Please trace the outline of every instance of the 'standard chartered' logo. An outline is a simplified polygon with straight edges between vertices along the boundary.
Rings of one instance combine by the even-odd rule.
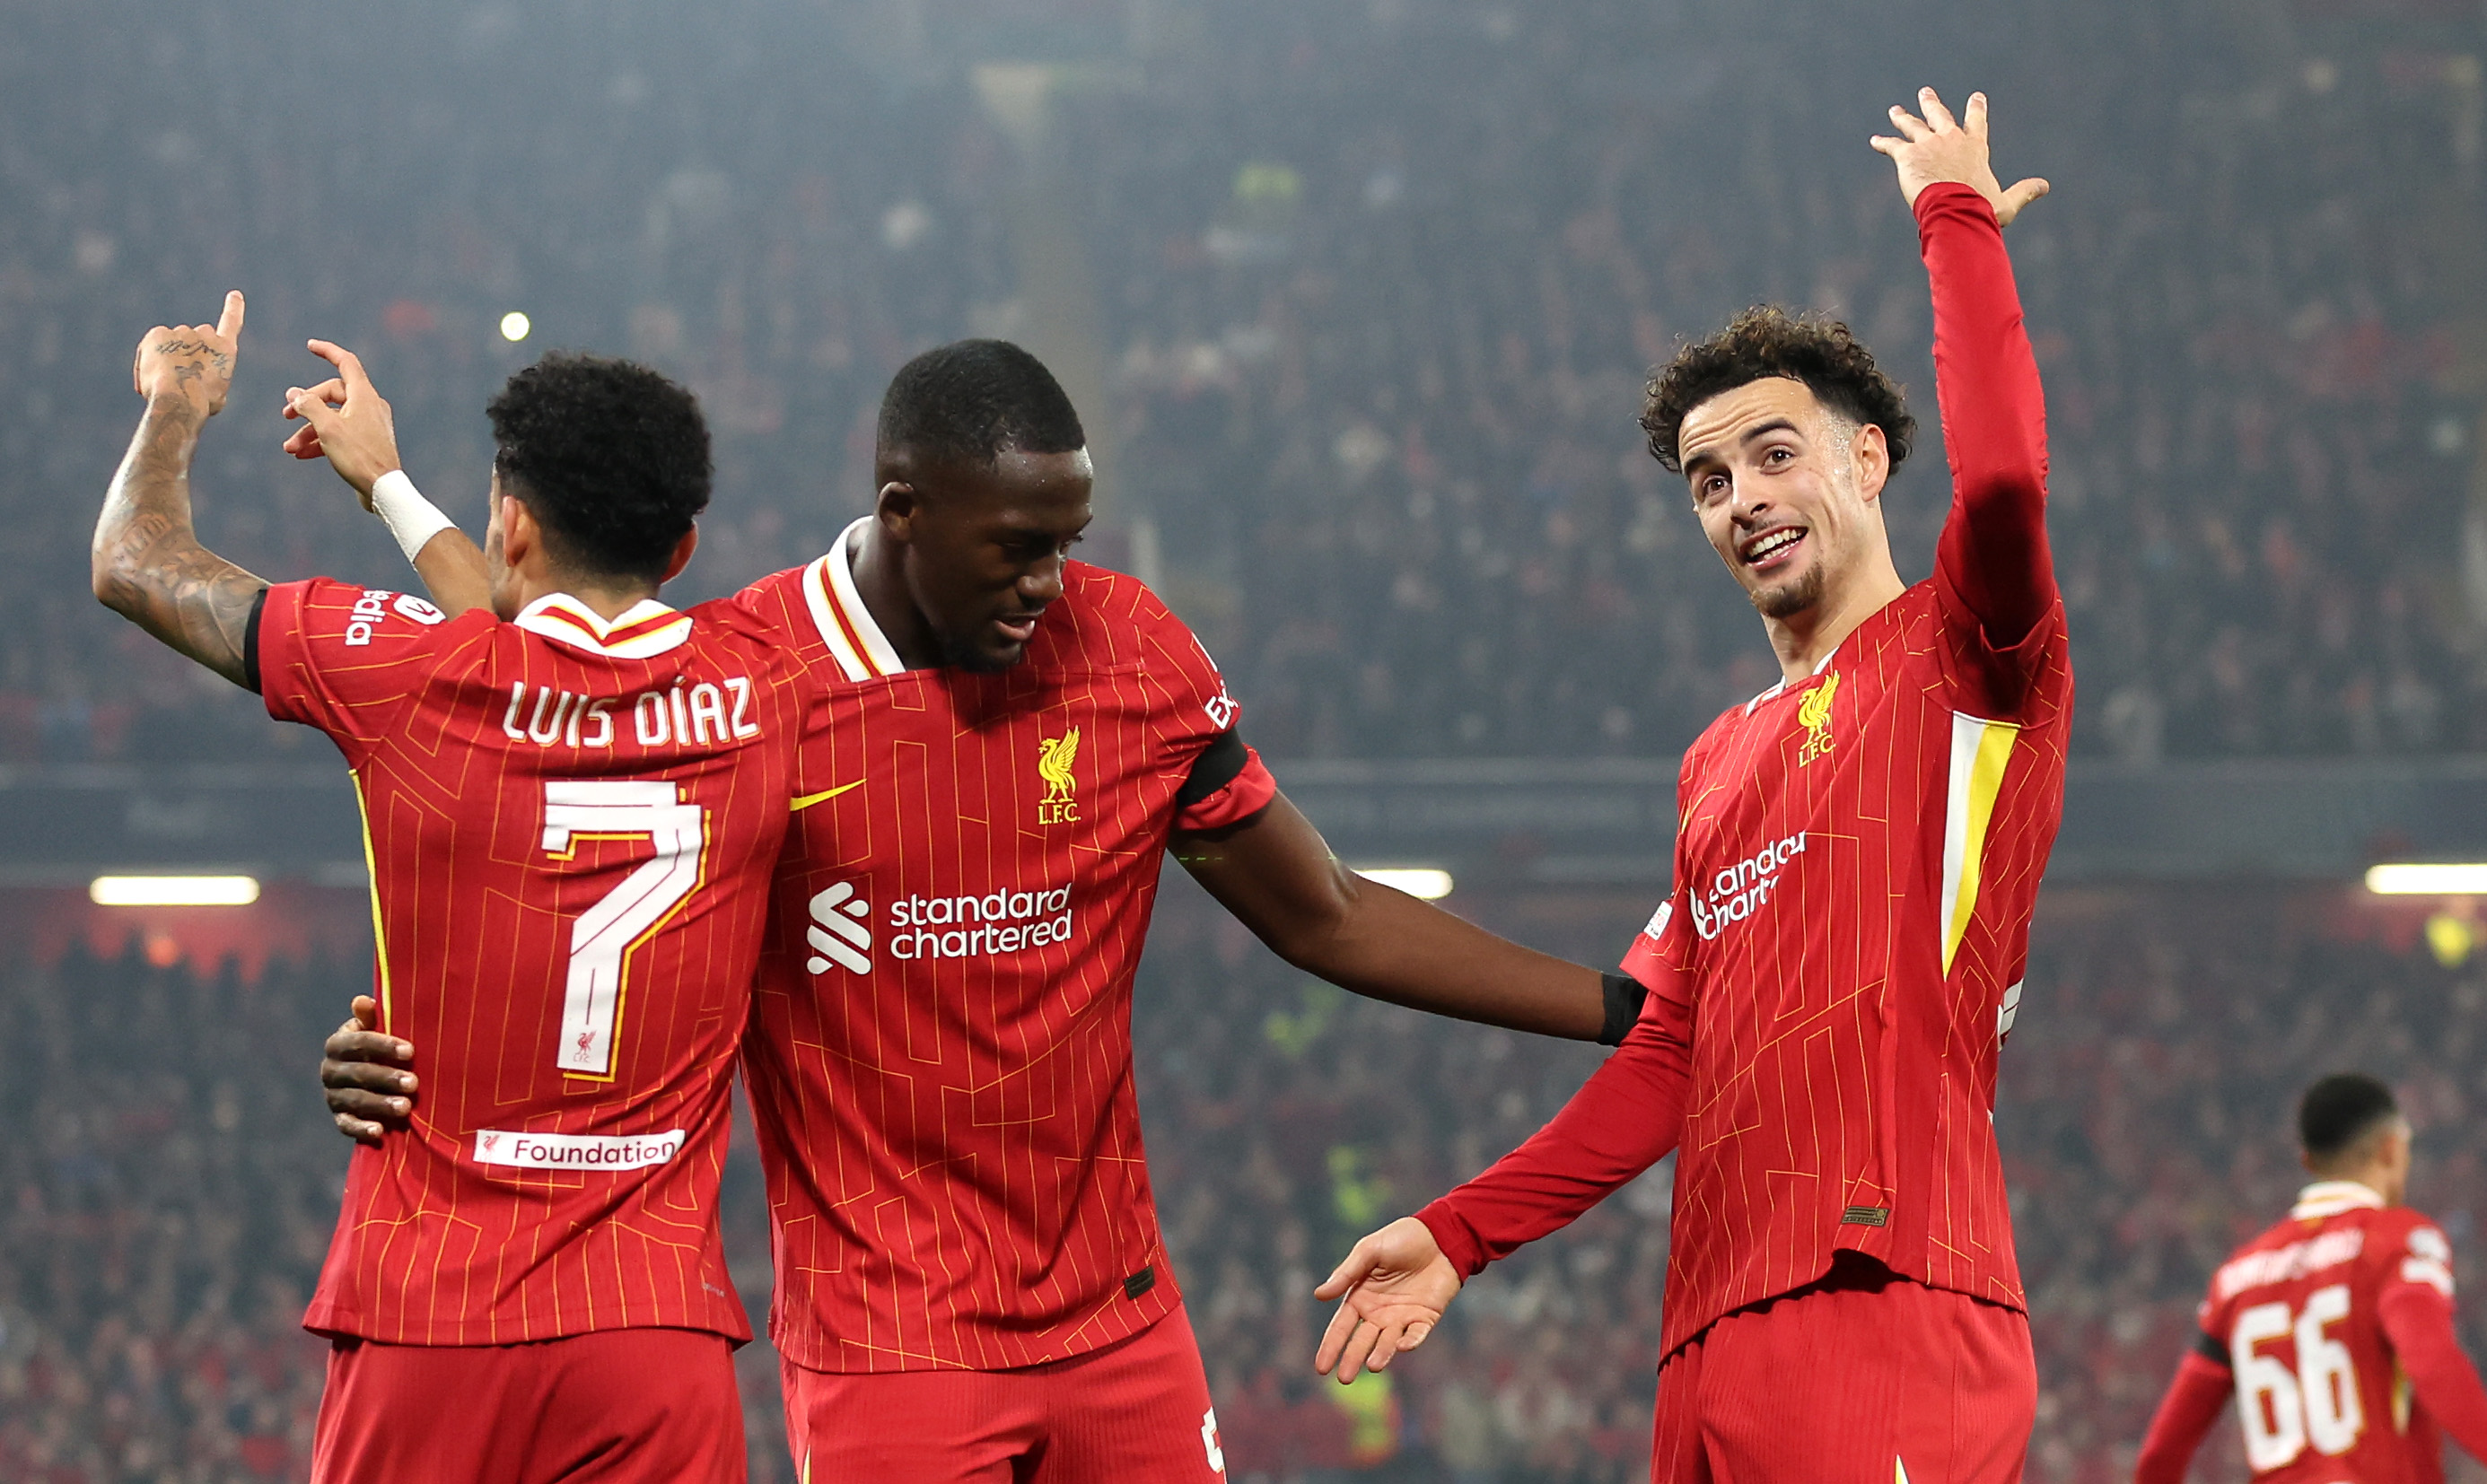
[[[1805,696],[1798,707],[1798,722],[1807,732],[1799,753],[1799,766],[1806,766],[1832,749],[1833,741],[1830,730],[1832,705],[1839,682],[1838,673],[1834,671],[1824,676],[1820,685]]]
[[[839,882],[813,895],[808,905],[812,922],[806,931],[806,941],[815,951],[806,964],[807,973],[817,976],[835,966],[855,974],[869,974],[873,968],[870,954],[873,939],[869,923],[870,904],[858,895],[852,882]]]
[[[1060,737],[1040,739],[1037,772],[1046,788],[1037,808],[1037,822],[1043,826],[1078,821],[1076,781],[1073,770],[1080,741],[1080,729],[1074,726]]]
[[[1695,930],[1704,941],[1716,941],[1730,924],[1745,921],[1768,905],[1790,862],[1805,853],[1807,835],[1801,831],[1763,847],[1752,856],[1719,870],[1706,887],[1698,881],[1688,884],[1686,898]],[[1653,919],[1653,928],[1663,928],[1663,922]]]

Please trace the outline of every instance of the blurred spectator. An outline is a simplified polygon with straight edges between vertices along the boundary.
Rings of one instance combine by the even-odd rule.
[[[1539,12],[1480,0],[1188,0],[1145,25],[1093,0],[892,0],[878,7],[622,8],[610,45],[581,45],[546,12],[420,8],[303,37],[272,0],[225,0],[170,15],[114,0],[126,16],[10,14],[0,219],[0,460],[8,550],[26,579],[0,592],[0,760],[254,758],[307,746],[97,610],[77,578],[100,488],[137,410],[120,380],[131,341],[149,322],[206,313],[230,282],[254,292],[242,388],[204,456],[200,506],[216,544],[269,573],[407,581],[396,553],[325,473],[275,458],[277,393],[315,368],[292,347],[314,330],[359,344],[399,408],[415,472],[470,521],[487,455],[478,409],[498,378],[549,344],[645,356],[698,385],[720,433],[720,493],[686,596],[809,558],[867,498],[870,417],[886,373],[917,348],[966,333],[1051,334],[1089,404],[1106,481],[1099,558],[1151,567],[1225,661],[1261,743],[1278,756],[1665,755],[1774,674],[1759,638],[1633,424],[1646,369],[1756,298],[1846,315],[1914,388],[1928,438],[1889,502],[1904,565],[1922,572],[1945,501],[1914,233],[1867,135],[1925,73],[1918,37],[1945,36],[1944,86],[1993,94],[2003,166],[2058,181],[2012,238],[2051,398],[2055,542],[2085,695],[2076,746],[2093,756],[2407,753],[2487,747],[2486,583],[2461,565],[2477,439],[2479,224],[2480,25],[2408,0],[2343,25],[2194,0],[2063,7],[2011,21],[1952,0],[1906,0],[1869,28],[1817,0],[1721,10],[1598,0]],[[1039,35],[1101,64],[1048,88],[967,64]],[[200,116],[167,81],[207,54],[247,107]],[[521,303],[538,328],[518,346],[492,328]],[[383,80],[349,63],[379,45],[401,64]]]

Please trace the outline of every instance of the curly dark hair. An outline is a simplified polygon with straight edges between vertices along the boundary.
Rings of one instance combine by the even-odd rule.
[[[514,374],[487,408],[497,446],[495,467],[508,492],[523,500],[546,533],[548,555],[565,566],[602,576],[660,581],[676,545],[710,503],[713,476],[710,435],[696,398],[689,391],[645,366],[614,359],[557,351]]]
[[[1708,399],[1764,377],[1782,376],[1802,381],[1823,404],[1859,425],[1871,424],[1883,429],[1893,469],[1907,458],[1915,426],[1901,388],[1882,371],[1846,324],[1835,320],[1793,316],[1776,306],[1757,306],[1742,313],[1716,336],[1685,347],[1648,382],[1641,424],[1652,454],[1669,472],[1682,473],[1680,430],[1687,414]]]

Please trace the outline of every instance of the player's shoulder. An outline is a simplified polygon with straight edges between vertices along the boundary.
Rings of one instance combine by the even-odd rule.
[[[272,585],[265,595],[262,616],[263,635],[271,622],[289,627],[302,643],[321,648],[334,648],[349,659],[352,651],[395,648],[487,628],[496,621],[489,610],[472,610],[455,619],[420,594],[321,577]]]
[[[1075,560],[1065,563],[1063,594],[1046,613],[1028,651],[1031,661],[1048,668],[1104,669],[1138,668],[1172,651],[1177,659],[1195,651],[1207,659],[1191,630],[1150,587],[1133,576]]]

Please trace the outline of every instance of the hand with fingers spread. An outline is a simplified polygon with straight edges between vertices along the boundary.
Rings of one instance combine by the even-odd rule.
[[[358,1142],[378,1147],[390,1128],[405,1128],[411,1113],[418,1079],[409,1068],[413,1055],[411,1043],[377,1031],[377,1003],[366,995],[352,1000],[353,1016],[326,1039],[320,1072],[327,1102],[339,1131]]]
[[[2026,178],[2007,188],[2001,187],[1989,160],[1987,98],[1982,93],[1971,93],[1961,119],[1956,120],[1932,88],[1922,88],[1917,96],[1923,118],[1896,105],[1888,111],[1900,137],[1877,135],[1870,140],[1873,149],[1892,158],[1897,168],[1900,187],[1912,207],[1924,188],[1939,182],[1966,183],[1978,191],[1994,209],[1998,225],[2008,227],[2023,208],[2050,191],[2047,179]]]
[[[238,289],[227,294],[219,320],[215,325],[154,326],[141,341],[133,362],[133,388],[152,404],[182,403],[201,421],[221,411],[229,392],[244,316],[244,297]]]
[[[1407,1216],[1363,1238],[1315,1293],[1317,1299],[1341,1301],[1320,1343],[1314,1364],[1318,1374],[1334,1374],[1342,1386],[1354,1381],[1359,1369],[1380,1373],[1396,1355],[1416,1348],[1428,1336],[1463,1285],[1463,1279],[1422,1222]]]
[[[377,393],[357,356],[335,344],[312,339],[309,349],[330,363],[339,373],[316,387],[288,389],[284,418],[305,423],[284,443],[285,452],[305,460],[325,456],[339,475],[356,491],[367,510],[374,508],[373,487],[382,476],[401,468],[390,404]]]

